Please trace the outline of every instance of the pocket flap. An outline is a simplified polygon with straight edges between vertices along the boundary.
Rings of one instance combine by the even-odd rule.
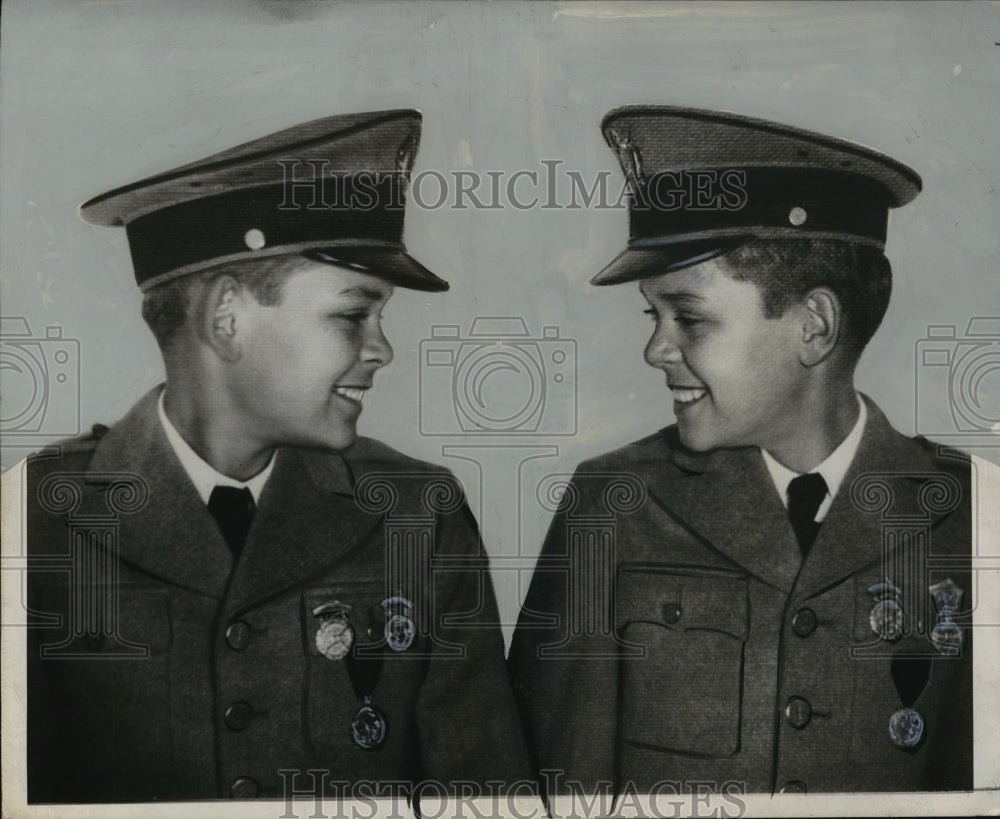
[[[745,641],[747,637],[749,615],[747,582],[745,577],[719,573],[704,573],[666,566],[647,566],[635,567],[623,566],[619,571],[616,598],[619,629],[630,623],[644,621],[681,631],[704,630],[721,632]]]

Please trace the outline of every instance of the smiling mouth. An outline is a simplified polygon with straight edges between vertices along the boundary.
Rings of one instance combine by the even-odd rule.
[[[689,406],[697,402],[706,396],[708,392],[707,388],[699,387],[685,387],[674,385],[667,385],[673,394],[675,404],[683,406]]]
[[[333,389],[337,395],[347,399],[361,405],[364,394],[368,388],[364,387],[337,386]]]

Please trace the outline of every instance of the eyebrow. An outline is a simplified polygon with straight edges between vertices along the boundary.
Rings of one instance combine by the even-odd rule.
[[[358,295],[370,301],[378,301],[384,298],[385,294],[381,291],[356,285],[355,287],[350,287],[340,291],[338,295]]]
[[[705,297],[690,292],[682,291],[680,292],[656,293],[649,295],[655,299],[670,303],[701,302],[705,301]]]

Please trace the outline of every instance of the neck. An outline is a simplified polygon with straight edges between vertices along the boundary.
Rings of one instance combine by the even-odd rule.
[[[247,481],[267,467],[275,447],[248,440],[240,429],[235,429],[230,419],[237,417],[211,397],[196,389],[169,378],[164,400],[164,410],[170,422],[189,446],[207,463],[224,475],[240,481]]]
[[[809,472],[824,461],[849,435],[859,416],[858,400],[851,380],[832,389],[827,385],[821,385],[822,389],[806,389],[799,404],[797,415],[790,423],[786,420],[773,446],[763,446],[777,461],[793,471],[801,473]]]

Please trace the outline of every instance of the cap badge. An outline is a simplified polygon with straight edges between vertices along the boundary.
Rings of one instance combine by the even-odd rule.
[[[349,652],[354,641],[354,632],[348,618],[351,606],[336,600],[315,608],[312,612],[319,622],[319,627],[315,636],[315,643],[319,652],[329,660],[336,661],[343,659]]]
[[[410,173],[413,165],[416,151],[416,140],[412,134],[404,140],[396,154],[396,169],[399,174],[408,179]]]
[[[882,640],[889,642],[894,642],[902,636],[904,625],[904,613],[900,604],[902,593],[900,589],[887,579],[873,585],[868,590],[874,597],[875,603],[869,614],[869,622],[873,632]]]
[[[632,142],[631,135],[627,132],[623,134],[614,129],[609,129],[608,133],[614,141],[620,163],[630,189],[635,196],[639,195],[638,188],[644,186],[646,182],[644,175],[642,155]]]
[[[930,586],[929,590],[931,594],[937,611],[938,621],[932,630],[930,637],[932,642],[939,653],[946,656],[958,656],[961,652],[963,641],[963,633],[953,618],[960,608],[964,592],[949,578]]]
[[[388,646],[392,651],[401,652],[406,650],[413,644],[416,634],[416,626],[412,618],[413,603],[404,597],[394,596],[382,601],[381,605],[385,611],[386,619],[384,634]]]

